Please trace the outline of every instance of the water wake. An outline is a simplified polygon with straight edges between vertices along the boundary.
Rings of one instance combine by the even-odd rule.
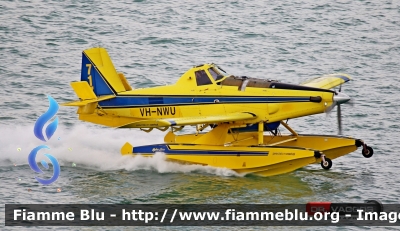
[[[5,142],[0,148],[0,165],[28,165],[27,158],[30,151],[38,145],[46,144],[51,150],[42,150],[38,155],[36,161],[44,160],[48,161],[44,154],[49,153],[56,157],[62,167],[72,165],[77,167],[95,169],[100,171],[125,170],[129,171],[142,170],[149,170],[156,171],[160,173],[184,173],[197,172],[216,175],[227,176],[241,176],[233,171],[228,169],[197,165],[187,165],[166,161],[166,157],[164,153],[157,153],[151,158],[139,156],[135,157],[129,156],[121,156],[120,149],[125,142],[129,142],[135,146],[154,143],[163,143],[163,138],[165,134],[159,131],[153,131],[150,135],[137,130],[123,129],[111,129],[88,125],[79,125],[71,128],[61,127],[55,133],[53,139],[46,142],[41,141],[36,138],[33,133],[33,126],[29,127],[23,126],[12,127],[10,126],[2,127],[3,134],[8,134],[1,140]]]

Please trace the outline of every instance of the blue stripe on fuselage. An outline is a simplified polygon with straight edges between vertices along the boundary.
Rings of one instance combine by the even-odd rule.
[[[192,97],[166,96],[162,97],[142,96],[116,96],[118,97],[108,100],[99,102],[100,107],[146,107],[153,106],[174,105],[178,105],[182,104],[191,105],[213,103],[217,98],[219,101],[219,103],[272,103],[295,102],[309,102],[311,97],[244,97],[231,97],[221,96],[199,97]]]

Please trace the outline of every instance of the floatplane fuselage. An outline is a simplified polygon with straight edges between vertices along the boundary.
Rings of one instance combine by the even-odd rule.
[[[229,75],[215,64],[205,64],[193,67],[183,74],[175,84],[171,85],[138,89],[132,89],[124,75],[117,72],[105,48],[92,48],[82,52],[82,62],[81,81],[70,83],[80,100],[61,104],[65,106],[77,106],[80,120],[115,128],[138,128],[146,132],[156,129],[168,132],[164,139],[165,143],[135,147],[127,143],[120,149],[123,155],[135,155],[152,156],[157,152],[164,152],[168,160],[188,163],[228,168],[240,173],[250,173],[265,176],[280,174],[292,171],[310,164],[320,162],[323,168],[328,169],[332,166],[332,159],[348,154],[361,147],[364,157],[371,157],[374,151],[361,140],[342,136],[301,135],[297,133],[284,121],[291,119],[325,112],[350,100],[346,94],[329,90],[350,80],[349,76],[345,74],[324,75],[299,85],[287,84],[272,80]],[[188,125],[196,127],[196,133],[176,135],[178,131]],[[283,136],[279,133],[279,125],[284,127],[291,133]]]

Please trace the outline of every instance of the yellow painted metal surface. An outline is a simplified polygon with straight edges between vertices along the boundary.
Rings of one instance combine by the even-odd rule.
[[[126,142],[121,149],[121,154],[123,155],[127,155],[132,154],[133,147],[130,143]]]
[[[264,139],[263,144],[267,146],[269,145],[291,147],[304,148],[321,151],[326,154],[330,159],[334,159],[338,157],[343,153],[347,154],[356,150],[355,141],[356,139],[350,137],[319,135],[304,135],[298,134],[297,136],[289,135],[280,135],[276,136],[270,135],[264,135]],[[244,132],[242,133],[235,133],[227,134],[222,144],[237,147],[245,147],[258,145],[258,132]],[[169,133],[165,142],[169,144],[172,140],[176,143],[191,143],[192,140],[198,139],[207,134],[201,133],[197,135],[193,134],[177,135],[171,134]],[[339,150],[339,148],[349,147],[351,148],[348,150]],[[288,141],[278,145],[273,145],[284,141]],[[338,150],[338,152],[336,154],[334,150]]]
[[[339,73],[337,74],[323,75],[323,76],[312,79],[301,84],[305,86],[320,88],[325,89],[330,89],[340,85],[346,82],[347,81],[351,80],[351,77],[349,75],[341,73]]]
[[[119,76],[122,83],[125,89],[125,91],[133,90],[132,89],[132,87],[130,86],[123,73],[118,73],[118,77]]]
[[[239,121],[243,120],[254,119],[255,116],[253,114],[242,112],[233,113],[222,115],[201,116],[193,117],[183,117],[177,118],[171,117],[174,119],[149,119],[127,124],[119,127],[122,128],[147,128],[176,126],[187,125],[193,125],[205,123],[215,123],[222,122]]]
[[[71,86],[77,95],[79,99],[84,100],[96,99],[97,98],[95,94],[87,81],[81,81],[77,82],[71,82]]]

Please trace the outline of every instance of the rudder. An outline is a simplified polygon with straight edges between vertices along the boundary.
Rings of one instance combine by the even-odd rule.
[[[92,48],[83,51],[82,56],[81,81],[87,81],[89,85],[97,96],[110,95],[115,95],[119,93],[127,90],[120,76],[117,72],[107,52],[104,48]]]

